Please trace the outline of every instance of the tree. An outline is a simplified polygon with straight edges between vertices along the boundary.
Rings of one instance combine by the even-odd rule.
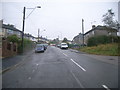
[[[17,36],[18,35],[13,34],[15,35],[11,35],[6,38],[11,42],[16,43],[18,43],[19,39]]]
[[[115,13],[111,10],[113,9],[109,9],[107,13],[103,15],[103,19],[102,22],[107,26],[108,26],[112,28],[116,28],[117,29],[118,28],[118,24],[119,24],[117,20],[114,20]]]
[[[64,38],[62,42],[66,42],[66,44],[68,40],[67,39],[67,38]]]

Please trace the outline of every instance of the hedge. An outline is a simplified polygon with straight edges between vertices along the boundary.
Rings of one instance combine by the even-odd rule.
[[[22,52],[22,46],[21,45],[22,39],[17,37],[17,35],[11,35],[7,37],[8,41],[11,42],[19,44],[18,45],[17,49],[19,50],[17,50],[19,54],[20,53]],[[29,49],[33,47],[33,42],[31,40],[27,39],[24,38],[24,44],[23,42],[24,47],[24,51],[26,49]]]
[[[88,40],[87,46],[96,46],[100,44],[104,44],[113,43],[118,43],[120,41],[120,37],[118,36],[109,36],[101,35],[103,36],[98,36],[90,37]]]

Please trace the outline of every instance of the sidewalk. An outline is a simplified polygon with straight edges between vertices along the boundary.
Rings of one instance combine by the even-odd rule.
[[[28,57],[33,53],[34,53],[34,50],[30,50],[29,52],[24,52],[23,54],[19,54],[15,56],[11,57],[5,58],[2,59],[2,72],[17,64],[21,62]]]
[[[99,61],[105,62],[111,64],[118,65],[118,63],[120,63],[119,59],[118,61],[119,57],[120,56],[110,56],[98,55],[90,54],[76,50],[72,49],[68,49],[72,52],[79,53],[79,54],[83,54],[85,56],[96,59],[97,60],[101,60]]]

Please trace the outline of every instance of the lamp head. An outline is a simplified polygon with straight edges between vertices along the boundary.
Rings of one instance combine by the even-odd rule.
[[[41,8],[41,6],[37,6],[37,8]]]

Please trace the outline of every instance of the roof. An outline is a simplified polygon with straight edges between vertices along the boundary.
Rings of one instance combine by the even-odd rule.
[[[9,30],[17,31],[22,33],[22,31],[21,31],[13,26],[14,25],[10,25],[2,24],[2,28],[11,29]]]
[[[115,32],[119,32],[118,31],[117,29],[105,26],[102,26],[98,25],[98,26],[90,30],[83,35],[85,35],[93,31],[98,30],[106,30]]]
[[[76,36],[72,39],[79,38],[81,36],[83,36],[83,34],[79,33],[80,34]]]
[[[78,35],[73,38],[74,39],[79,37],[80,36]]]

